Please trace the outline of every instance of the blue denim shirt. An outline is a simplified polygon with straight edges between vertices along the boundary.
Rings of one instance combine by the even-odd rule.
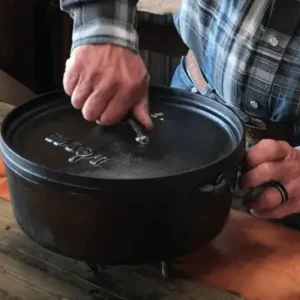
[[[218,97],[224,104],[238,109],[245,114],[272,122],[287,121],[299,122],[300,118],[300,10],[296,0],[289,1],[249,0],[183,0],[179,11],[174,18],[176,27],[187,46],[192,49],[199,65],[208,82],[208,87],[204,94],[209,97],[213,90]],[[293,5],[298,9],[286,14],[289,5]],[[258,107],[251,107],[254,100]],[[279,9],[285,4],[285,9]],[[294,27],[289,27],[292,22]]]

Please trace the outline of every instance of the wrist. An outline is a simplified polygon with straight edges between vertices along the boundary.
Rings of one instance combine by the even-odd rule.
[[[135,52],[138,52],[138,35],[134,27],[136,11],[136,6],[125,0],[120,0],[116,1],[106,1],[93,3],[87,3],[83,6],[78,6],[72,9],[72,11],[74,22],[72,38],[72,50],[80,45],[95,44],[112,44],[128,48]]]

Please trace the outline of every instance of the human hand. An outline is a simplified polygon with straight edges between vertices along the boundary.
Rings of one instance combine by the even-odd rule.
[[[77,47],[72,51],[71,55],[66,64],[66,69],[64,75],[63,83],[65,91],[71,97],[71,101],[74,108],[82,110],[83,117],[89,121],[97,121],[103,124],[112,125],[116,123],[131,110],[136,119],[147,129],[151,129],[153,124],[148,111],[148,76],[147,71],[141,56],[123,47],[112,45],[100,44],[102,45],[85,45]]]
[[[289,200],[281,205],[281,195],[277,189],[273,188],[269,188],[265,191],[257,198],[250,202],[247,206],[254,211],[259,218],[268,219],[279,219],[291,214],[300,212],[300,152],[292,147],[287,143],[282,141],[268,140],[266,139],[249,149],[246,159],[245,167],[246,171],[241,178],[241,188],[246,189],[260,184],[267,181],[278,181],[283,184],[289,195]]]

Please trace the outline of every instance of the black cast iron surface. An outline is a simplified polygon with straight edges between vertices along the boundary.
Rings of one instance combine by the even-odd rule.
[[[141,145],[135,140],[136,132],[126,121],[110,128],[103,127],[84,121],[80,113],[71,107],[70,99],[60,92],[52,93],[37,98],[14,110],[3,122],[1,148],[10,187],[14,214],[19,225],[28,236],[38,243],[51,250],[89,263],[106,264],[138,264],[153,261],[168,261],[210,242],[222,229],[227,219],[231,204],[232,194],[230,187],[235,181],[244,153],[242,124],[238,118],[227,108],[209,99],[189,93],[168,88],[152,87],[150,91],[150,110],[156,126],[149,136],[149,144]],[[226,172],[227,182],[215,188],[218,177]],[[103,163],[96,164],[99,155]]]
[[[39,167],[75,177],[80,177],[79,180],[93,179],[118,180],[135,180],[165,178],[169,176],[176,176],[204,169],[227,158],[242,144],[242,128],[238,119],[226,108],[219,104],[200,96],[194,98],[193,94],[166,88],[153,87],[150,94],[151,98],[150,104],[151,114],[155,124],[154,131],[145,133],[149,135],[149,143],[143,146],[135,141],[136,133],[126,121],[110,127],[104,127],[84,120],[80,112],[72,108],[69,98],[61,92],[53,93],[37,99],[13,112],[3,123],[2,133],[7,146],[20,157]],[[29,166],[22,162],[24,168],[36,173],[34,166]],[[48,177],[59,175],[52,172]]]
[[[228,217],[232,197],[230,191],[226,190],[220,193],[192,191],[177,191],[161,192],[154,189],[151,193],[135,192],[125,194],[121,191],[109,192],[101,191],[90,193],[85,192],[77,193],[70,191],[55,189],[27,180],[9,169],[7,173],[11,191],[11,196],[14,214],[19,225],[28,236],[45,247],[60,254],[87,262],[92,263],[111,265],[118,264],[140,264],[154,261],[173,260],[180,255],[188,252],[210,242],[222,229]]]

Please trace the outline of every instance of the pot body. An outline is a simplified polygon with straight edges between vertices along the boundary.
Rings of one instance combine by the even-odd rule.
[[[232,195],[228,188],[221,191],[200,191],[196,188],[192,191],[176,189],[163,192],[158,190],[145,193],[140,191],[124,192],[116,190],[107,192],[103,191],[75,191],[71,189],[49,187],[36,181],[29,179],[7,167],[7,172],[14,214],[17,222],[26,235],[39,244],[57,253],[90,263],[105,264],[138,264],[161,260],[172,260],[210,242],[222,229],[227,219],[229,213]],[[233,175],[237,170],[232,169]]]
[[[0,146],[7,173],[14,215],[21,229],[37,243],[60,254],[94,264],[138,264],[161,260],[173,260],[210,242],[222,229],[227,219],[231,205],[232,189],[236,182],[239,167],[245,154],[243,125],[232,111],[218,103],[194,94],[162,87],[151,87],[150,92],[151,112],[165,116],[156,120],[156,129],[150,133],[150,143],[146,145],[136,145],[135,135],[141,135],[139,126],[122,123],[115,127],[104,128],[83,120],[81,113],[73,110],[69,98],[60,92],[51,93],[32,100],[17,108],[8,115],[2,124]]]

